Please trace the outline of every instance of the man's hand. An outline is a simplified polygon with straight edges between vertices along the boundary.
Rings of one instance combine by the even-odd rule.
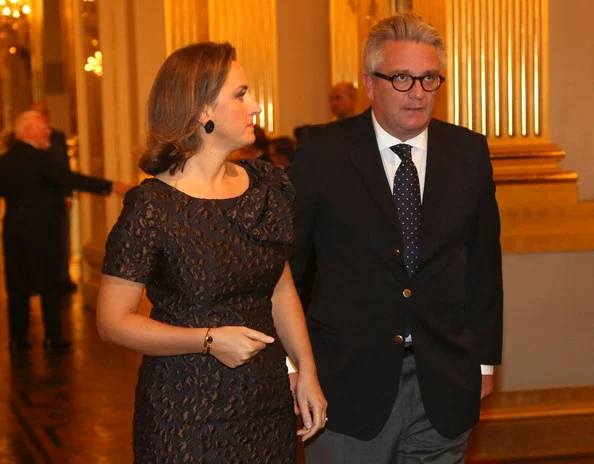
[[[71,197],[65,197],[65,203],[66,211],[69,212],[72,210],[73,204],[73,198]]]
[[[125,194],[132,186],[128,184],[118,181],[113,181],[111,191],[116,194],[120,196],[124,196]]]
[[[493,375],[482,375],[481,397],[481,400],[490,395],[493,391]]]

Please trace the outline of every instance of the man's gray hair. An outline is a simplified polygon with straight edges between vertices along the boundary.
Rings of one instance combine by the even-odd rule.
[[[389,41],[409,41],[433,45],[436,49],[442,71],[445,66],[447,59],[447,53],[442,34],[421,17],[413,13],[404,13],[381,20],[370,31],[366,40],[363,51],[364,71],[369,74],[377,71],[377,66],[383,61],[383,45]]]

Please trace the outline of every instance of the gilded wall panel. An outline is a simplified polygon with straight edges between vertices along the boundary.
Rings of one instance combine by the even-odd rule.
[[[357,15],[358,4],[354,1],[336,0],[331,0],[329,5],[330,9],[330,28],[331,66],[331,73],[332,85],[342,81],[351,82],[357,87],[359,86],[359,73],[361,66],[361,49],[358,38]]]
[[[166,49],[168,55],[177,49],[192,43],[207,41],[209,37],[208,20],[208,0],[164,0],[164,10],[166,30]]]
[[[276,0],[256,0],[248,2],[233,0],[209,0],[208,4],[209,26],[209,39],[217,42],[228,41],[235,46],[239,60],[244,68],[249,79],[252,94],[259,104],[262,110],[255,122],[272,134],[276,131],[276,126],[277,74],[276,23]]]
[[[449,50],[448,77],[448,120],[486,134],[492,141],[507,142],[519,139],[532,143],[548,141],[548,129],[544,110],[547,106],[546,81],[546,48],[542,46],[546,39],[546,0],[448,0],[447,5],[446,39]]]

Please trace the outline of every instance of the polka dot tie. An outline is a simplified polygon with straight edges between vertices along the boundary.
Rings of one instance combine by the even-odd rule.
[[[401,226],[404,250],[403,258],[407,271],[410,276],[414,275],[418,269],[421,259],[419,241],[421,213],[421,201],[419,180],[417,170],[412,159],[411,146],[407,144],[398,144],[389,148],[400,157],[401,161],[394,178],[393,195],[396,204],[399,221]]]

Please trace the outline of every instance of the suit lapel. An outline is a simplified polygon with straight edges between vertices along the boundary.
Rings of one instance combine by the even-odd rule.
[[[421,266],[433,254],[440,241],[441,233],[441,224],[444,212],[444,201],[447,197],[448,187],[449,182],[454,181],[450,173],[451,163],[451,154],[448,149],[448,145],[444,140],[443,130],[438,121],[433,120],[429,125],[428,132],[427,160],[422,208],[421,225]]]
[[[387,181],[371,119],[371,107],[359,117],[357,128],[353,134],[353,149],[349,156],[351,160],[361,177],[364,184],[367,189],[382,213],[389,218],[395,229],[396,243],[401,243],[401,238],[400,227],[394,202],[392,196],[391,188]]]

